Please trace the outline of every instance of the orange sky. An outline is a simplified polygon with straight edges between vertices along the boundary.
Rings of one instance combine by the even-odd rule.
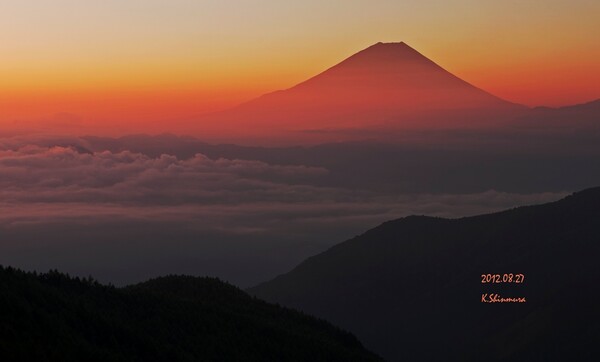
[[[404,41],[454,74],[503,98],[524,104],[557,106],[589,101],[600,97],[600,47],[599,32],[600,2],[596,1],[413,1],[358,1],[325,2],[313,0],[290,3],[272,0],[253,1],[131,0],[126,1],[25,0],[0,3],[0,123],[5,131],[35,122],[49,129],[77,128],[80,123],[91,125],[100,133],[157,132],[168,131],[169,121],[228,107],[266,92],[289,87],[325,69],[352,54],[378,41]]]

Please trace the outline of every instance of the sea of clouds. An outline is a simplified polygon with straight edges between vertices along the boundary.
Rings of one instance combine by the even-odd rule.
[[[465,194],[410,194],[342,187],[324,186],[321,180],[332,171],[325,168],[307,165],[283,165],[254,160],[211,158],[199,153],[187,158],[166,154],[152,156],[128,150],[97,149],[85,139],[74,137],[26,135],[0,138],[0,263],[39,269],[54,267],[80,274],[94,273],[100,277],[118,283],[136,281],[160,272],[181,272],[216,275],[245,286],[285,271],[304,258],[388,220],[413,214],[447,217],[459,217],[560,199],[565,192],[522,194],[493,191]],[[84,250],[97,250],[88,255]]]

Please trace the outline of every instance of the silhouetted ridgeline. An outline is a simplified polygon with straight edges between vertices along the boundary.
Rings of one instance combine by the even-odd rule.
[[[600,335],[600,188],[592,188],[552,203],[518,208],[492,214],[456,219],[413,216],[391,221],[306,260],[290,272],[251,289],[250,293],[270,301],[293,307],[326,319],[354,333],[367,347],[391,360],[446,361],[596,361]],[[523,283],[482,283],[481,274],[495,274],[524,274]],[[507,298],[525,298],[526,303],[488,303],[492,293]]]
[[[364,349],[355,337],[325,322],[292,310],[277,306],[252,298],[237,288],[216,279],[175,276],[163,277],[125,288],[107,287],[92,280],[73,278],[57,272],[38,275],[0,266],[0,361],[231,361],[359,361],[380,359]]]

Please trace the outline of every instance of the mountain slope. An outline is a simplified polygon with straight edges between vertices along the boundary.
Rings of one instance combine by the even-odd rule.
[[[214,279],[173,276],[160,278],[122,289],[101,285],[90,280],[74,279],[57,272],[39,275],[19,271],[9,268],[0,268],[0,360],[7,361],[219,361],[235,360],[254,361],[277,360],[320,361],[379,360],[376,356],[365,350],[353,336],[317,319],[252,298],[237,288]]]
[[[499,213],[452,220],[417,216],[391,221],[305,261],[289,273],[251,289],[250,293],[270,301],[297,308],[333,322],[353,332],[371,349],[392,360],[493,360],[512,361],[589,360],[597,351],[594,346],[600,335],[600,310],[593,299],[600,296],[598,259],[600,255],[600,187],[580,192],[554,203],[519,208]],[[481,284],[481,274],[523,273],[526,281],[521,284]],[[483,293],[497,293],[505,297],[526,297],[526,303],[481,303]]]

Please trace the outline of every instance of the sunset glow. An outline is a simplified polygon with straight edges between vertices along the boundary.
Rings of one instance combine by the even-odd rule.
[[[457,76],[504,99],[530,106],[557,106],[586,102],[600,97],[600,41],[597,36],[600,5],[597,1],[547,2],[437,1],[417,2],[379,1],[376,7],[369,1],[320,2],[310,1],[293,4],[275,1],[238,1],[234,4],[217,1],[93,1],[28,1],[0,3],[0,123],[6,132],[30,124],[76,128],[84,124],[96,132],[111,134],[134,132],[163,132],[170,121],[227,108],[274,90],[288,88],[328,68],[355,52],[379,41],[404,41]]]

